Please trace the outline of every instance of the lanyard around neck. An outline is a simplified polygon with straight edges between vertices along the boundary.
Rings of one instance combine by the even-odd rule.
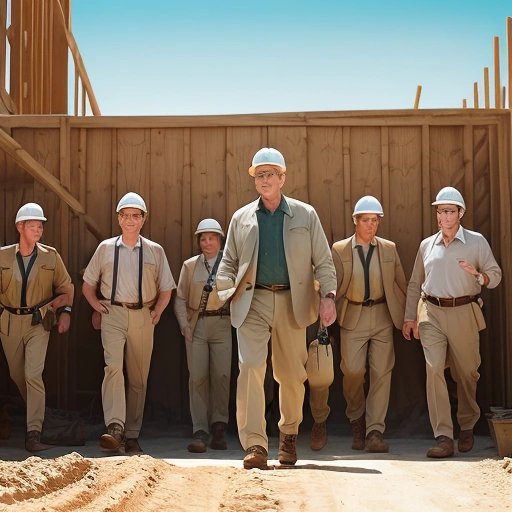
[[[121,237],[118,237],[115,242],[114,255],[113,276],[112,289],[111,300],[111,304],[115,304],[115,296],[117,285],[118,268],[119,264],[119,258],[120,244],[119,242]],[[138,266],[139,273],[138,276],[138,305],[141,309],[143,305],[142,294],[142,288],[143,266],[143,245],[142,240],[140,240]]]

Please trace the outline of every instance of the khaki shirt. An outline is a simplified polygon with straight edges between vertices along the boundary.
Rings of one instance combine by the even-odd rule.
[[[443,241],[441,231],[423,240],[420,245],[407,291],[407,298],[405,320],[416,320],[418,303],[422,290],[425,294],[437,297],[446,298],[478,295],[482,289],[474,277],[460,267],[458,261],[462,259],[473,265],[480,272],[486,273],[489,278],[488,288],[493,288],[500,284],[502,273],[494,257],[487,241],[480,233],[468,230],[460,226],[453,241],[446,247]]]
[[[203,288],[207,281],[209,274],[206,268],[204,255],[201,254],[186,260],[183,264],[180,274],[174,308],[182,332],[188,324],[193,331],[199,313],[199,309]],[[219,298],[214,280],[213,290],[209,293],[206,309],[208,311],[215,311],[221,309],[224,305],[226,301]],[[214,267],[215,259],[209,261],[210,267]]]
[[[37,255],[28,277],[26,296],[27,307],[32,307],[52,297],[57,289],[65,285],[71,284],[71,279],[60,256],[55,248],[38,243],[36,245]],[[17,262],[16,255],[19,250],[19,243],[0,248],[0,301],[2,305],[15,308],[21,307],[22,276]]]
[[[364,274],[364,269],[359,256],[357,248],[356,236],[354,235],[352,240],[353,260],[352,278],[349,285],[346,295],[349,300],[357,302],[363,302],[365,291]],[[384,290],[383,286],[381,268],[380,268],[377,242],[374,238],[371,243],[375,248],[370,261],[369,273],[370,281],[370,299],[376,300],[384,297]]]
[[[115,301],[137,303],[138,299],[139,254],[141,243],[143,247],[143,264],[142,297],[144,303],[149,303],[155,300],[160,292],[173,290],[176,286],[163,248],[158,244],[141,236],[133,249],[125,245],[119,237],[110,238],[100,243],[86,268],[83,278],[86,283],[92,286],[100,286],[101,295],[110,301],[112,292],[115,243],[119,245],[119,258]]]

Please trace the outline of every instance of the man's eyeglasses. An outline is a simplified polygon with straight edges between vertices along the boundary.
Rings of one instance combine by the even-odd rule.
[[[278,174],[276,171],[262,171],[255,173],[255,179],[259,180],[268,179],[269,179]]]
[[[141,213],[129,214],[121,212],[120,211],[119,216],[120,218],[124,220],[128,220],[132,219],[138,221],[142,219],[143,218],[143,214]]]
[[[441,215],[442,214],[449,216],[454,215],[458,213],[458,210],[446,209],[437,209],[437,213]]]

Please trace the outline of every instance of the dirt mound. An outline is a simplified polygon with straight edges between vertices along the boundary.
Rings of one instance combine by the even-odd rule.
[[[417,512],[425,510],[451,510],[462,504],[469,507],[478,505],[479,510],[508,510],[511,502],[512,475],[504,461],[487,460],[466,464],[451,462],[429,463],[390,461],[376,461],[376,467],[370,468],[370,461],[357,461],[357,465],[345,466],[306,464],[292,469],[275,471],[245,470],[228,466],[208,466],[180,467],[146,455],[128,458],[87,459],[75,453],[54,459],[31,457],[22,462],[0,462],[0,511],[17,512],[38,512],[103,511],[113,512],[170,511],[279,512],[328,510],[333,511],[350,509],[371,510],[378,502],[380,510],[410,510],[412,505]],[[442,496],[436,494],[443,482],[446,487]]]

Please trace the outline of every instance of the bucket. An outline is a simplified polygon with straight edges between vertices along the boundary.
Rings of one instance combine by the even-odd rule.
[[[495,441],[498,451],[498,455],[501,457],[512,457],[512,419],[506,419],[492,418],[491,421],[494,432]]]

